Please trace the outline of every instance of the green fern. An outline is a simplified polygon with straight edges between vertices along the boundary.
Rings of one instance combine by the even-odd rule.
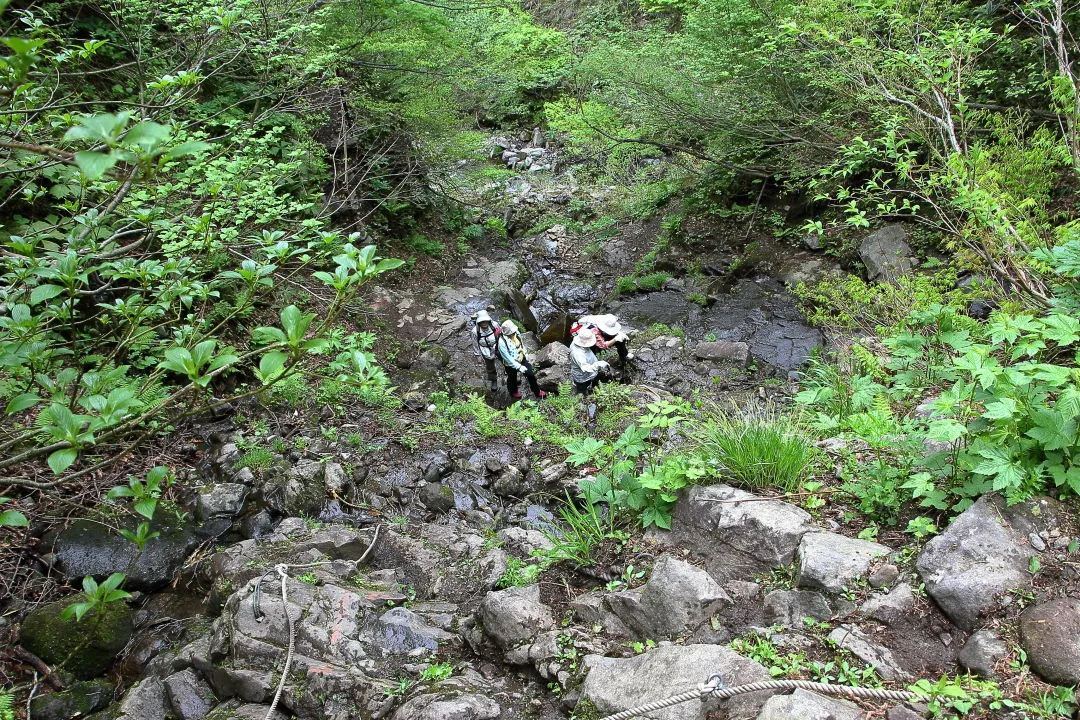
[[[0,720],[15,720],[14,708],[14,697],[10,694],[4,693],[0,693]]]

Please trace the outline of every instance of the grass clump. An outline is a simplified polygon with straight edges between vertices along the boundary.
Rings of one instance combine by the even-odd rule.
[[[661,271],[654,271],[642,275],[634,274],[620,277],[616,282],[616,292],[619,294],[624,294],[636,292],[648,292],[662,289],[667,282],[672,277],[669,273]]]
[[[747,415],[718,412],[710,413],[697,431],[694,440],[707,461],[707,465],[721,478],[735,482],[754,490],[771,487],[787,492],[796,491],[809,474],[820,453],[791,418],[770,407]]]
[[[247,451],[240,459],[237,463],[237,468],[249,468],[253,470],[265,470],[270,468],[274,463],[276,459],[275,453],[266,448],[256,447]]]

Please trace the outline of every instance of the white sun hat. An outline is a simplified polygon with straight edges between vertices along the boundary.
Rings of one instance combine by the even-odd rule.
[[[575,334],[573,342],[579,346],[587,348],[595,346],[597,341],[594,333],[590,330],[584,327]]]
[[[512,336],[518,334],[518,327],[512,320],[508,319],[503,322],[501,326],[503,333],[507,334]]]
[[[603,315],[595,316],[595,321],[598,328],[606,335],[619,335],[622,331],[622,327],[615,315],[607,314]]]

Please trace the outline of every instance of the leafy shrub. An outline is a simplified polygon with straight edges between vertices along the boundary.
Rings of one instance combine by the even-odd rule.
[[[860,330],[873,333],[878,328],[896,328],[913,311],[924,310],[932,306],[958,302],[964,293],[955,289],[955,272],[946,271],[931,275],[904,275],[889,283],[867,282],[854,275],[846,275],[840,278],[828,278],[811,284],[799,283],[794,292],[809,320],[815,325],[844,330]]]

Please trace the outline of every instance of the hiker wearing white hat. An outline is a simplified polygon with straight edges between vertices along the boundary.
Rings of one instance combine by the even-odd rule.
[[[574,335],[570,348],[571,379],[574,387],[575,394],[588,395],[599,381],[601,372],[609,370],[610,366],[607,362],[597,359],[591,348],[597,345],[597,336],[593,331],[587,328],[581,328]]]
[[[488,386],[491,392],[498,392],[498,378],[496,360],[498,355],[497,342],[500,332],[499,328],[492,319],[487,309],[478,311],[473,317],[474,325],[472,332],[474,352],[485,363]]]
[[[633,359],[633,353],[629,352],[627,345],[628,337],[616,316],[612,314],[604,314],[602,315],[586,315],[579,319],[577,325],[570,330],[573,335],[577,329],[587,328],[593,331],[596,336],[596,347],[602,350],[608,347],[615,346],[621,365],[625,365],[627,361]]]
[[[518,374],[523,373],[534,395],[539,399],[546,398],[546,393],[539,388],[534,370],[529,361],[517,327],[513,321],[509,319],[503,322],[497,342],[498,353],[506,369],[507,389],[513,399],[518,399],[522,397],[518,387]]]

